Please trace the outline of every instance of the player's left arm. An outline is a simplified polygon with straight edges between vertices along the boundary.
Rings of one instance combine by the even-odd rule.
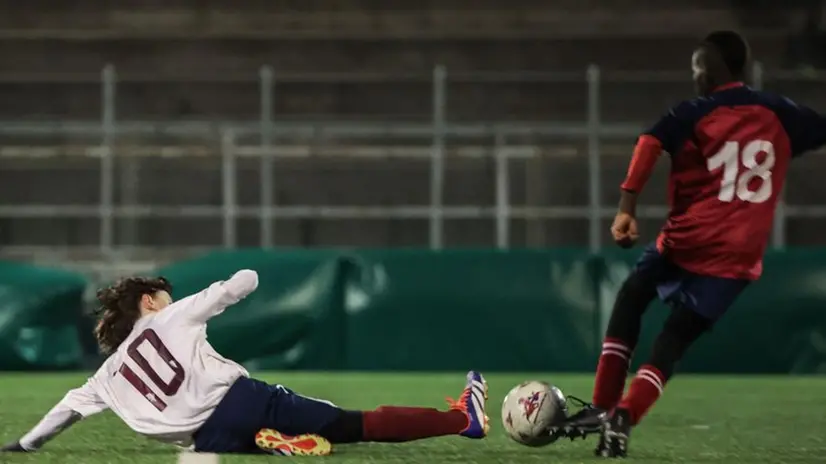
[[[69,391],[62,400],[45,415],[37,425],[16,442],[4,446],[0,451],[13,452],[32,452],[38,450],[47,442],[85,417],[104,411],[107,407],[88,382],[82,387]]]
[[[220,314],[228,307],[240,302],[256,289],[259,281],[257,272],[249,269],[241,269],[225,281],[215,282],[207,288],[178,302],[174,303],[175,308],[169,313],[175,317],[180,317],[194,324],[204,324],[210,319]]]

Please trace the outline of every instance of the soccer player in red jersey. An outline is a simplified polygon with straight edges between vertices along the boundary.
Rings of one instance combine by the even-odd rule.
[[[600,432],[596,455],[606,457],[625,457],[631,428],[639,423],[661,394],[686,350],[722,316],[746,287],[761,275],[763,255],[771,233],[774,212],[791,158],[826,144],[826,118],[783,97],[751,89],[743,83],[749,63],[749,46],[736,32],[720,31],[708,35],[692,54],[692,71],[699,97],[677,104],[638,140],[621,193],[619,208],[611,229],[614,240],[622,247],[631,247],[639,237],[635,215],[637,199],[662,151],[669,152],[672,166],[669,181],[670,213],[654,244],[648,246],[619,291],[612,312],[597,368],[593,402],[550,433],[571,438]],[[650,357],[640,368],[623,397],[629,364],[638,341],[643,313],[656,296],[671,306],[671,312],[655,342]]]

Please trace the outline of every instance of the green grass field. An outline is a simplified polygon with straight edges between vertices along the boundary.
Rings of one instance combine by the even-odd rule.
[[[826,377],[697,377],[683,376],[669,385],[666,395],[632,437],[629,462],[666,463],[826,463]],[[574,463],[599,461],[591,453],[594,441],[559,442],[544,448],[532,449],[511,442],[502,431],[499,415],[500,402],[509,388],[528,377],[546,379],[562,388],[565,393],[589,397],[592,383],[591,376],[575,375],[497,374],[488,376],[491,396],[489,406],[493,430],[487,440],[478,441],[449,437],[406,444],[367,444],[336,447],[333,457],[298,459],[318,459],[333,463],[447,462],[462,463]],[[458,396],[465,380],[463,374],[375,374],[267,373],[258,376],[273,383],[282,383],[310,396],[326,398],[348,408],[372,408],[381,404],[416,405],[442,407],[444,396]],[[35,454],[0,456],[0,463],[64,463],[68,464],[139,463],[165,464],[178,462],[178,450],[137,436],[108,411],[79,423]],[[85,376],[74,374],[46,375],[4,374],[0,377],[0,437],[4,442],[16,439],[30,428],[69,389],[83,382]],[[220,456],[220,462],[234,464],[260,462],[275,459],[285,462],[290,458],[267,457]]]

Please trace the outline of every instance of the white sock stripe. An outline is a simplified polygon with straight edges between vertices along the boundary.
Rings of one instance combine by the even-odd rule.
[[[664,386],[664,382],[658,374],[658,373],[646,368],[643,368],[638,371],[638,373],[645,373],[652,376],[655,381],[661,386]]]
[[[602,345],[603,350],[608,349],[613,349],[627,353],[630,353],[631,351],[628,347],[620,343],[610,342],[604,342]]]
[[[629,361],[629,357],[626,353],[610,349],[603,349],[601,356],[612,355],[618,356],[627,362]]]
[[[641,370],[637,373],[637,377],[641,379],[646,380],[653,384],[660,394],[662,394],[664,389],[663,385],[658,376],[654,373],[650,371],[646,370]]]

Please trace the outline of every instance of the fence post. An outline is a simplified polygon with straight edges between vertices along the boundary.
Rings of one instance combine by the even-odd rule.
[[[507,249],[509,245],[510,213],[509,184],[509,160],[506,149],[506,135],[498,131],[495,135],[496,186],[496,238],[497,248],[502,249]]]
[[[113,64],[106,64],[102,70],[101,75],[101,126],[102,134],[101,138],[100,193],[99,213],[100,217],[100,247],[103,254],[108,255],[112,252],[114,244],[114,161],[113,147],[115,139],[116,123],[116,72]]]
[[[587,139],[589,186],[589,247],[591,252],[595,253],[601,250],[601,218],[602,214],[601,191],[600,132],[600,70],[597,65],[592,64],[587,68],[586,77],[588,85],[587,122],[588,132]]]
[[[221,144],[222,162],[223,229],[223,244],[224,248],[233,248],[237,245],[236,234],[237,204],[236,194],[237,182],[234,144],[235,140],[234,133],[229,128],[223,132]]]
[[[442,249],[444,240],[443,213],[443,201],[445,161],[446,111],[446,68],[442,65],[436,65],[433,70],[432,151],[430,177],[431,188],[430,227],[429,240],[431,249]]]
[[[260,79],[260,132],[262,153],[260,169],[260,244],[262,248],[269,248],[273,246],[273,226],[274,218],[272,212],[274,193],[274,157],[272,151],[273,131],[274,93],[274,72],[270,66],[262,66],[259,73]]]
[[[757,90],[763,90],[764,84],[764,72],[763,67],[761,62],[755,61],[752,66],[752,87]]]

